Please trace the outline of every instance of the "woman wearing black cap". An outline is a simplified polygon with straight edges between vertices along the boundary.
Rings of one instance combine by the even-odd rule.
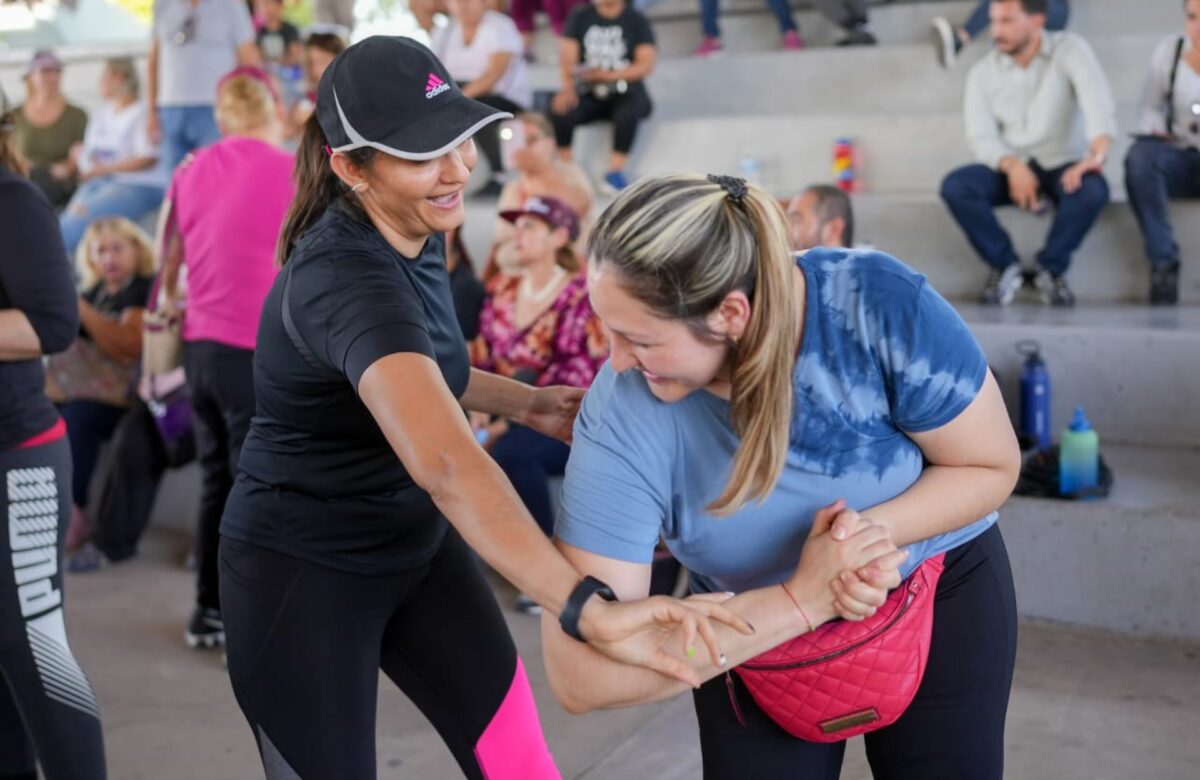
[[[91,687],[68,645],[63,613],[62,542],[71,514],[71,455],[65,425],[46,395],[42,356],[67,349],[79,331],[79,310],[73,277],[54,212],[45,197],[24,177],[28,168],[13,144],[14,119],[0,90],[0,286],[0,517],[5,525],[0,534],[0,728],[0,777],[36,779],[38,763],[46,780],[92,780],[106,777],[99,711]]]
[[[499,609],[467,545],[561,620],[565,630],[613,657],[697,682],[685,665],[657,653],[630,653],[637,635],[682,623],[689,636],[701,633],[715,662],[721,655],[705,613],[750,633],[750,627],[714,604],[651,600],[620,605],[598,580],[584,580],[553,548],[471,432],[461,408],[507,416],[535,429],[567,439],[582,391],[528,386],[471,369],[451,303],[441,234],[462,223],[462,192],[477,155],[470,137],[480,128],[507,115],[464,97],[429,50],[407,39],[372,37],[337,56],[320,81],[316,116],[307,123],[298,153],[296,197],[278,247],[282,269],[263,308],[254,367],[257,407],[222,524],[220,571],[230,674],[236,696],[254,731],[269,778],[374,778],[377,675],[380,668],[425,712],[469,778],[538,780],[558,776],[542,736],[527,679]]]

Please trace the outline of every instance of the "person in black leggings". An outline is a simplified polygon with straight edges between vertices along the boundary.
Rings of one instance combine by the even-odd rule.
[[[432,52],[412,40],[375,36],[348,48],[330,64],[318,88],[317,113],[307,123],[297,156],[297,194],[279,240],[281,270],[263,306],[254,361],[255,411],[222,522],[219,569],[230,678],[270,778],[374,778],[377,675],[381,668],[430,719],[469,779],[536,780],[559,777],[540,730],[530,686],[493,596],[469,548],[564,621],[564,628],[613,658],[700,681],[681,664],[637,640],[654,624],[710,634],[707,613],[750,633],[751,628],[714,603],[688,605],[660,597],[625,604],[609,602],[553,548],[470,430],[463,409],[507,416],[549,435],[567,438],[582,391],[560,387],[536,389],[471,368],[451,299],[442,235],[462,223],[462,191],[477,157],[471,134],[506,115],[462,95]]]
[[[0,535],[0,701],[0,778],[36,780],[38,763],[46,780],[94,780],[106,777],[99,710],[90,685],[68,645],[63,614],[62,542],[71,514],[71,457],[64,424],[44,392],[45,380],[41,356],[66,349],[78,333],[79,319],[74,283],[55,215],[47,200],[24,177],[24,167],[11,146],[11,116],[0,91],[0,235],[5,243],[0,255],[0,513],[6,528]]]

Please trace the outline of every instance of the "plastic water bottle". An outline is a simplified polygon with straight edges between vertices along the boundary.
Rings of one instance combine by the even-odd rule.
[[[1063,433],[1060,444],[1059,465],[1059,492],[1063,495],[1075,494],[1096,487],[1099,482],[1099,436],[1092,428],[1082,407],[1077,407],[1069,426]]]
[[[854,141],[848,137],[838,137],[835,142],[833,156],[833,176],[838,187],[847,193],[856,190],[856,176],[854,156]]]
[[[1022,341],[1017,344],[1017,351],[1026,357],[1020,378],[1020,433],[1023,444],[1039,450],[1050,449],[1050,439],[1051,384],[1046,365],[1040,354],[1040,345],[1034,341]]]

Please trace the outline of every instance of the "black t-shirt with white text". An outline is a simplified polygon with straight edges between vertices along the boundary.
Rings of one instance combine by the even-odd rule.
[[[441,235],[429,237],[419,258],[406,258],[393,249],[372,225],[333,205],[300,239],[264,302],[254,361],[256,412],[241,452],[238,477],[225,509],[222,535],[345,571],[365,575],[398,573],[426,563],[439,547],[448,526],[430,496],[414,482],[355,390],[364,371],[381,357],[407,351],[433,358],[455,398],[465,393],[470,371],[465,343],[455,316]],[[290,316],[293,335],[284,322]]]
[[[627,68],[632,63],[637,46],[647,44],[654,45],[655,39],[649,20],[643,14],[628,6],[614,19],[603,17],[591,4],[578,6],[565,23],[563,36],[577,41],[580,46],[580,63],[588,67],[611,71]]]

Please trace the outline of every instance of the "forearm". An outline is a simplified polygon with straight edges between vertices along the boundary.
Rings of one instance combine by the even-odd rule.
[[[1089,147],[1089,156],[1092,160],[1097,161],[1106,160],[1112,143],[1112,136],[1104,135],[1100,135],[1091,140]]]
[[[472,369],[467,389],[460,401],[463,407],[469,411],[475,411],[512,418],[519,418],[528,407],[534,388],[528,385],[478,369]]]
[[[492,458],[477,446],[452,458],[445,458],[442,473],[427,489],[438,507],[467,542],[484,560],[517,588],[531,597],[548,612],[556,616],[560,614],[568,596],[581,578],[579,572],[563,557],[533,520],[510,484]]]
[[[876,523],[884,525],[889,529],[894,544],[899,547],[962,528],[998,509],[1009,496],[1014,486],[1015,477],[1006,469],[971,466],[931,466],[927,466],[916,482],[907,490],[889,501],[860,510],[861,514]]]
[[[124,160],[107,165],[94,166],[85,172],[93,178],[118,173],[136,172],[152,168],[158,160],[152,157],[139,157]]]
[[[18,309],[2,309],[0,313],[0,361],[19,361],[35,359],[42,356],[42,344],[26,314]]]
[[[134,328],[127,322],[119,322],[103,314],[87,303],[80,305],[80,317],[83,328],[101,350],[107,354],[121,361],[132,361],[140,355],[141,345],[140,328]]]
[[[687,684],[648,669],[626,665],[610,659],[588,646],[566,637],[553,618],[543,618],[543,642],[551,687],[564,707],[577,714],[595,709],[633,706],[672,697],[687,690]],[[664,649],[693,668],[702,680],[709,680],[758,655],[806,631],[807,625],[781,586],[774,586],[746,591],[722,604],[751,624],[756,631],[749,636],[716,622],[712,624],[727,660],[724,666],[716,665],[698,641],[693,654],[686,653],[682,631],[676,631],[667,639]],[[816,599],[797,594],[811,620],[822,622],[832,617],[832,612]]]

